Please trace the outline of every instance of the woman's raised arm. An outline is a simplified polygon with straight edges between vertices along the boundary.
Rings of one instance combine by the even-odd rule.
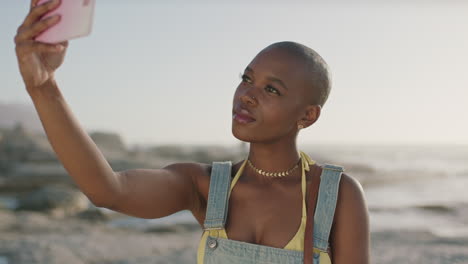
[[[133,170],[115,173],[105,158],[92,140],[80,125],[65,100],[54,78],[54,72],[62,64],[69,42],[60,43],[55,45],[36,42],[33,38],[41,32],[59,21],[56,17],[40,21],[41,16],[58,6],[59,1],[53,1],[37,6],[37,0],[32,0],[30,11],[23,23],[19,28],[15,37],[16,51],[19,68],[28,93],[33,102],[49,140],[58,158],[74,181],[85,195],[97,206],[110,208],[119,211],[142,217],[161,217],[185,209],[191,209],[197,194],[194,190],[193,176],[201,166],[196,164],[176,164],[163,169],[153,170]]]

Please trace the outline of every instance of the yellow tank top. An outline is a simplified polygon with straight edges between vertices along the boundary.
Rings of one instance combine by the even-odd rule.
[[[305,231],[307,219],[307,214],[305,198],[306,194],[306,171],[309,171],[310,167],[308,166],[315,164],[315,162],[308,155],[301,151],[300,154],[301,158],[302,170],[301,179],[302,201],[302,212],[301,223],[298,230],[295,235],[288,243],[283,249],[295,250],[303,252],[304,246]],[[219,236],[217,237],[228,239],[227,234],[224,228],[220,230],[208,230],[204,231],[200,241],[197,253],[197,264],[203,264],[203,260],[205,252],[205,248],[206,240],[208,236]],[[247,160],[245,160],[237,172],[231,183],[230,192],[229,190],[228,199],[229,199],[231,192],[238,180],[242,173],[247,162]],[[331,264],[331,262],[327,252],[324,252],[314,247],[314,253],[320,254],[320,264]]]

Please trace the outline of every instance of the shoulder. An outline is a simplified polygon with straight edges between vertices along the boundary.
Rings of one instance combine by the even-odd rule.
[[[337,202],[335,214],[335,222],[337,219],[337,215],[338,211],[347,210],[353,210],[365,206],[365,200],[364,191],[362,185],[353,177],[343,172],[339,180],[339,185],[337,197]],[[308,184],[311,184],[311,177],[318,177],[322,174],[324,169],[322,165],[314,165],[311,170],[308,176]]]
[[[208,179],[208,181],[211,174],[212,166],[212,164],[202,163],[189,162],[185,163],[174,163],[164,167],[164,169],[170,170],[179,174],[191,175],[197,179]],[[239,162],[235,164],[232,164],[231,168],[234,173],[238,168],[241,162]]]
[[[201,225],[203,223],[206,211],[206,206],[208,198],[209,192],[210,180],[212,168],[212,164],[200,163],[175,163],[164,168],[175,171],[177,174],[184,175],[190,175],[193,186],[195,197],[193,197],[192,213],[200,224]],[[235,173],[239,167],[239,163],[232,165],[231,174]]]
[[[209,183],[209,177],[211,173],[212,166],[211,164],[190,162],[192,163],[175,163],[169,165],[163,168],[170,171],[176,174],[191,178],[193,185],[197,190],[197,192],[201,192],[200,187],[204,185],[208,181]]]
[[[350,175],[343,173],[341,177],[338,194],[338,198],[330,238],[331,246],[335,260],[340,259],[353,259],[358,260],[355,262],[351,261],[346,263],[368,263],[369,245],[369,219],[367,206],[366,204],[364,191],[360,183]],[[350,243],[353,241],[358,243]],[[339,261],[336,263],[343,263]]]
[[[353,177],[345,173],[342,173],[339,187],[338,202],[355,204],[354,203],[364,202],[364,191],[362,185]]]
[[[364,191],[362,185],[353,177],[345,173],[342,173],[340,182],[339,187],[338,196],[334,220],[335,224],[337,222],[346,221],[352,218],[361,219],[367,218],[367,208]]]
[[[205,172],[209,169],[211,169],[211,164],[200,163],[192,162],[188,162],[186,163],[175,163],[168,165],[164,168],[168,170],[171,170],[178,173],[191,174],[195,175],[201,173],[203,174]]]
[[[198,194],[199,194],[202,201],[207,201],[208,197],[210,182],[212,168],[212,164],[192,163],[191,164],[186,166],[190,167],[189,169],[195,172],[194,174],[193,172],[194,178],[193,180],[198,190]],[[240,166],[241,161],[240,163],[232,164],[231,169],[231,177],[236,173]]]
[[[203,183],[207,179],[208,179],[211,172],[211,164],[190,162],[185,163],[176,163],[168,165],[163,169],[170,171],[174,174],[183,177],[188,177],[192,183],[195,188],[199,191],[199,184]]]

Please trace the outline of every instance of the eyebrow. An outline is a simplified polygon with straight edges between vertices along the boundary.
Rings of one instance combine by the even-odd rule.
[[[267,79],[273,82],[275,82],[281,85],[284,89],[288,90],[288,89],[284,82],[280,79],[272,76],[268,76]],[[253,69],[249,67],[246,67],[245,71],[248,72],[254,73]]]

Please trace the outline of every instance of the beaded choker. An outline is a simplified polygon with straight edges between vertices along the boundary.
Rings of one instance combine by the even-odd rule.
[[[271,177],[282,177],[287,176],[293,171],[298,168],[299,164],[299,163],[301,160],[300,158],[298,163],[296,163],[294,167],[286,171],[280,172],[267,172],[263,170],[257,168],[252,164],[250,160],[247,160],[248,165],[257,173],[264,176]]]

